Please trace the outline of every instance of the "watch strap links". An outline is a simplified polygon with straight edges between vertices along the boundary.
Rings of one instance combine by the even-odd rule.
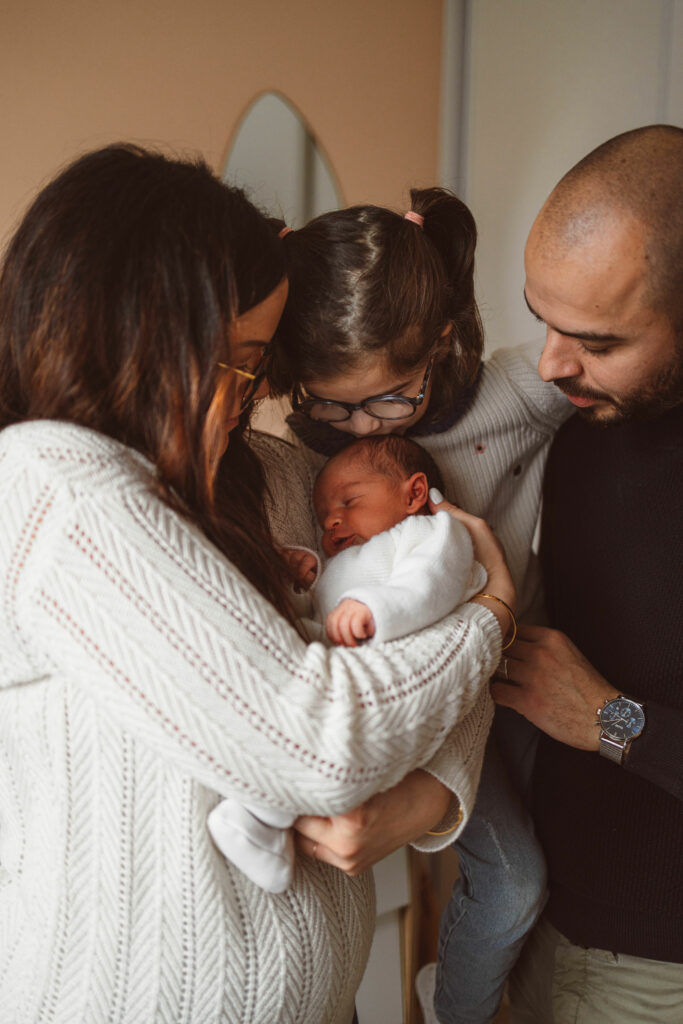
[[[600,738],[600,744],[599,751],[601,755],[614,762],[620,765],[622,764],[625,752],[630,744],[623,741],[617,741],[612,739],[602,732]]]

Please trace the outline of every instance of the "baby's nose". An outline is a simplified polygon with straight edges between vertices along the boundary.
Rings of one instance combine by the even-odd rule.
[[[324,517],[323,526],[324,530],[328,531],[332,530],[341,523],[341,516],[338,510],[332,510]]]

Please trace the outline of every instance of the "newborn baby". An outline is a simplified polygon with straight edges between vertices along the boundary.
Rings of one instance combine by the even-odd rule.
[[[322,623],[330,642],[352,647],[361,642],[381,642],[402,637],[437,621],[484,587],[486,572],[474,559],[472,541],[466,527],[444,510],[431,515],[428,504],[430,486],[444,489],[440,474],[431,456],[414,441],[392,434],[356,440],[326,463],[314,484],[313,500],[322,533],[322,548],[329,561],[320,573],[318,556],[307,548],[290,549],[284,553],[297,588],[306,591],[307,606],[301,614],[318,621],[317,632],[322,634]],[[282,811],[246,805],[231,798],[219,802],[208,818],[209,830],[221,852],[262,888],[277,894],[290,885],[294,866],[294,848],[291,827],[297,815]],[[308,633],[315,636],[316,625],[306,622]]]
[[[315,482],[313,497],[316,514],[323,530],[322,547],[329,560],[313,591],[314,604],[331,642],[353,646],[360,640],[388,641],[433,624],[479,590],[487,580],[483,568],[474,561],[472,543],[466,527],[443,510],[431,516],[428,506],[429,487],[443,488],[440,475],[430,455],[416,443],[396,434],[358,440],[328,461]]]

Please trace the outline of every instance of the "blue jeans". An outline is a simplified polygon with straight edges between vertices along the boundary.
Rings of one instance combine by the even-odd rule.
[[[519,791],[527,786],[536,743],[536,731],[515,713],[499,708],[486,752],[479,789],[471,818],[455,846],[459,859],[460,874],[440,922],[435,1001],[436,1014],[441,1024],[487,1024],[493,1020],[500,1004],[507,976],[518,958],[526,936],[541,913],[546,900],[546,872],[544,858],[535,837],[530,816]]]

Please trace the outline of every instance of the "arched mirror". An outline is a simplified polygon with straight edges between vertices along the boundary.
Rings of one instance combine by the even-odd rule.
[[[338,208],[343,202],[335,176],[312,131],[299,114],[282,96],[274,92],[267,92],[260,96],[249,108],[241,121],[233,138],[223,173],[224,180],[246,188],[254,202],[273,216],[282,218],[290,227],[298,228],[317,215]]]

